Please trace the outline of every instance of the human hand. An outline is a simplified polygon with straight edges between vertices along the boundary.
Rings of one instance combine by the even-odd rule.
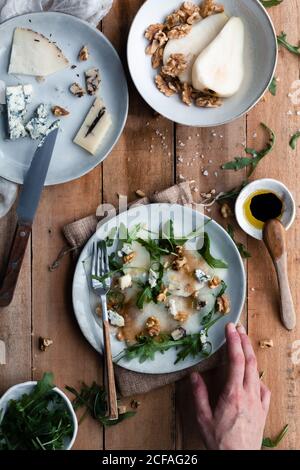
[[[201,375],[197,373],[191,374],[191,379],[196,409],[196,415],[202,437],[208,449],[213,450],[260,450],[262,442],[264,429],[270,403],[271,392],[261,381],[258,374],[256,357],[249,339],[243,326],[236,327],[230,322],[226,327],[226,335],[229,366],[227,381],[214,410],[212,410],[209,400],[207,387]]]

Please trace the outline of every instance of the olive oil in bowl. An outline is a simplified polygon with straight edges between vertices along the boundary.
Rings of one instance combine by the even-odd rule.
[[[276,193],[269,190],[261,189],[263,190],[258,190],[248,196],[244,204],[244,214],[249,223],[258,229],[263,229],[264,224],[267,220],[276,219],[280,219],[283,213],[284,209],[283,201],[281,199]]]

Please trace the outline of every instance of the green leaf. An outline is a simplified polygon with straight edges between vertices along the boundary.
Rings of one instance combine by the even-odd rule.
[[[285,48],[290,52],[297,55],[300,55],[300,45],[296,46],[291,45],[287,40],[287,35],[285,32],[281,32],[281,34],[277,36],[277,41],[279,45]]]
[[[298,140],[300,137],[300,131],[297,131],[291,138],[289,143],[290,147],[294,150],[296,149],[296,145]]]
[[[232,225],[228,224],[227,229],[227,231],[230,236],[234,242],[237,247],[240,254],[243,259],[247,259],[251,257],[251,255],[247,250],[245,246],[241,243],[236,241],[234,237],[234,230]]]
[[[273,150],[276,140],[274,132],[266,125],[262,122],[261,125],[269,134],[269,140],[265,147],[260,151],[250,148],[246,148],[245,151],[248,154],[253,156],[251,157],[235,157],[235,159],[222,165],[221,168],[225,170],[233,170],[237,171],[245,168],[250,167],[248,177],[250,177],[261,160],[268,154]]]
[[[227,192],[224,192],[220,193],[217,197],[217,202],[219,203],[225,200],[230,200],[234,202],[237,197],[243,188],[248,184],[248,180],[244,180],[241,185],[232,189]]]
[[[210,240],[209,236],[207,232],[204,232],[204,238],[203,247],[199,250],[198,251],[199,253],[204,259],[209,266],[213,268],[220,268],[227,269],[228,265],[225,261],[219,260],[213,257],[210,251]]]
[[[260,1],[265,8],[271,8],[271,7],[280,5],[283,1],[284,0],[260,0]]]
[[[269,84],[269,89],[270,93],[274,96],[276,96],[277,88],[277,81],[275,76],[274,76],[270,85]]]
[[[81,408],[84,408],[84,412],[79,422],[80,424],[89,412],[92,418],[99,422],[102,426],[107,427],[111,426],[116,425],[128,418],[134,416],[137,412],[131,411],[120,414],[117,420],[109,420],[107,416],[107,400],[106,393],[103,387],[94,382],[91,386],[87,386],[84,382],[79,392],[74,387],[66,386],[66,389],[74,395],[75,397],[72,404],[75,411]]]
[[[262,446],[264,447],[271,448],[276,448],[283,439],[287,433],[288,431],[289,425],[287,424],[277,436],[274,440],[270,438],[264,438],[262,442]]]
[[[137,307],[141,310],[143,309],[145,303],[150,303],[153,299],[152,290],[150,286],[151,285],[145,285],[141,291],[141,292],[138,293],[136,303]]]

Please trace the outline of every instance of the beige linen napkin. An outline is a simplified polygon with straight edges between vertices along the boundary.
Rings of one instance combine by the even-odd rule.
[[[193,371],[203,371],[211,369],[217,366],[224,358],[223,348],[216,353],[196,366],[177,372],[166,374],[147,374],[132,372],[115,364],[115,374],[118,387],[120,394],[125,397],[137,394],[149,392],[154,389],[174,382],[182,378]],[[69,224],[63,228],[63,232],[70,246],[71,247],[61,251],[60,258],[66,253],[73,250],[76,255],[95,232],[99,221],[95,214],[87,217]],[[145,197],[131,204],[130,207],[143,204],[156,203],[164,203],[179,204],[192,207],[194,203],[189,182],[184,182],[169,188],[160,192],[155,193],[149,197]],[[57,267],[58,261],[53,264],[53,268]]]

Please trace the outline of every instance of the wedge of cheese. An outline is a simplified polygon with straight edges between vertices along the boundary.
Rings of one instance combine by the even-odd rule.
[[[91,108],[73,142],[86,150],[93,155],[95,155],[102,142],[111,126],[112,122],[111,118],[102,100],[97,97]]]
[[[16,28],[14,34],[8,73],[13,74],[18,74],[45,77],[55,73],[66,68],[70,65],[68,60],[58,46],[47,38],[39,33],[28,29],[20,28]]]

